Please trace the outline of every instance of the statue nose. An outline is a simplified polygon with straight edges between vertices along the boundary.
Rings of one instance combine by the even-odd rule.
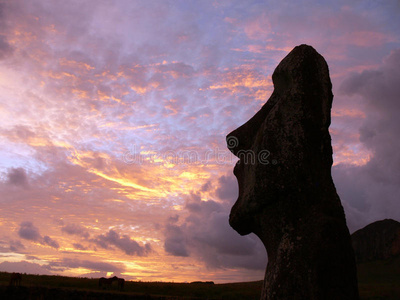
[[[229,134],[226,138],[227,147],[230,151],[236,155],[237,151],[237,149],[239,146],[239,141],[238,137],[232,134]]]

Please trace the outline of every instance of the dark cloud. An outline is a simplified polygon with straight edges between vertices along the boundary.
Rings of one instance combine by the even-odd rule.
[[[137,242],[129,237],[128,235],[124,235],[120,236],[117,232],[111,229],[108,233],[96,236],[96,238],[90,240],[101,247],[105,249],[110,249],[110,246],[114,246],[123,251],[128,255],[144,256],[152,251],[151,245],[147,243],[143,245],[141,245]]]
[[[25,255],[26,259],[31,260],[40,260],[40,258],[36,256],[30,255]]]
[[[28,185],[28,180],[27,175],[24,168],[12,168],[8,170],[7,177],[7,183],[12,184],[10,185],[20,186],[24,187]]]
[[[18,235],[22,238],[33,241],[38,242],[44,245],[47,245],[54,248],[58,249],[59,247],[59,243],[53,239],[51,237],[47,236],[42,237],[37,227],[34,226],[32,222],[27,221],[20,223],[20,227],[18,231]]]
[[[79,243],[73,243],[74,248],[78,250],[87,250],[87,247],[86,247]]]
[[[58,242],[53,239],[52,238],[48,236],[44,236],[43,239],[43,243],[51,247],[58,249],[60,247]]]
[[[216,191],[216,195],[222,200],[227,200],[231,203],[235,202],[238,196],[238,186],[237,181],[232,172],[230,175],[222,176],[218,179],[218,187]]]
[[[231,228],[228,224],[230,204],[226,203],[222,204],[212,200],[202,201],[199,194],[193,193],[187,198],[186,209],[189,214],[182,223],[177,217],[170,218],[165,228],[165,243],[164,248],[167,253],[177,256],[194,256],[200,258],[208,267],[217,268],[222,268],[226,267],[233,268],[237,267],[255,270],[264,270],[266,265],[266,252],[264,247],[256,236],[252,235],[242,237]],[[233,184],[224,178],[220,183],[225,184]]]
[[[255,255],[255,241],[247,238],[245,240],[240,236],[229,226],[228,219],[228,215],[224,212],[219,213],[214,211],[208,219],[207,226],[202,228],[202,230],[198,232],[194,238],[201,243],[216,249],[218,253],[223,254],[243,256],[251,255]],[[192,225],[197,225],[196,220]]]
[[[381,67],[350,75],[343,83],[341,87],[342,95],[350,96],[355,95],[362,98],[365,106],[366,117],[363,124],[359,130],[360,142],[371,151],[372,155],[368,163],[362,166],[355,166],[339,165],[333,168],[333,174],[339,194],[347,207],[348,220],[352,231],[378,219],[389,218],[400,219],[400,209],[398,203],[398,196],[400,192],[400,154],[398,150],[400,146],[399,132],[400,124],[400,70],[400,48],[392,53],[383,63]]]
[[[0,251],[4,253],[6,253],[10,251],[10,248],[9,243],[8,243],[5,241],[0,240]]]
[[[8,56],[13,52],[13,48],[9,43],[6,36],[4,36],[4,32],[7,30],[7,26],[5,20],[6,8],[6,4],[4,3],[0,3],[0,31],[1,29],[0,36],[0,61]]]
[[[0,60],[4,59],[5,58],[10,55],[13,51],[13,49],[10,45],[5,37],[0,35]]]
[[[175,256],[188,257],[189,255],[186,244],[186,239],[184,229],[179,226],[175,224],[179,221],[179,216],[175,215],[177,216],[170,217],[168,224],[166,224],[164,235],[165,234],[164,250],[168,253]]]
[[[10,243],[10,250],[14,252],[18,252],[26,248],[25,247],[21,242],[22,241],[16,240],[11,240]]]
[[[202,185],[201,190],[202,192],[206,192],[210,190],[212,188],[212,184],[210,180],[208,181],[204,184]]]
[[[189,220],[196,217],[204,214],[205,215],[215,212],[220,212],[224,210],[223,206],[219,203],[212,200],[206,201],[201,201],[201,198],[199,194],[196,194],[192,193],[189,198],[186,204],[186,208],[191,214],[188,218]]]
[[[29,240],[35,241],[39,241],[41,240],[41,236],[39,232],[38,228],[35,227],[32,222],[27,221],[20,223],[20,229],[19,227],[18,235],[22,238]]]
[[[228,267],[232,268],[239,267],[243,268],[264,270],[266,265],[266,253],[264,247],[255,235],[251,235],[242,237],[231,228],[228,223],[229,217],[229,213],[225,211],[221,211],[215,210],[210,213],[209,206],[192,215],[187,218],[187,233],[190,233],[191,245],[198,256],[200,256],[207,266],[212,267]]]
[[[89,234],[87,230],[83,227],[79,225],[75,224],[70,224],[63,226],[61,229],[62,231],[68,233],[66,234],[74,235],[83,236],[81,237],[88,238],[89,236]]]
[[[15,272],[33,274],[50,275],[54,275],[49,269],[46,265],[40,265],[36,263],[32,263],[27,261],[22,261],[20,262],[4,262],[0,263],[0,271],[11,272]]]

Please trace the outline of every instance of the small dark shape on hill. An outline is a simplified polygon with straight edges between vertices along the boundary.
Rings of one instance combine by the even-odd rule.
[[[384,219],[386,220],[377,221],[368,225],[352,234],[352,244],[355,252],[356,260],[358,263],[370,261],[384,260],[396,257],[400,255],[400,222],[390,219]]]
[[[12,273],[10,277],[10,281],[9,286],[20,286],[22,279],[22,275],[19,273]]]
[[[204,281],[206,282],[200,281],[193,281],[195,282],[191,282],[191,284],[214,284],[214,282],[212,281]]]

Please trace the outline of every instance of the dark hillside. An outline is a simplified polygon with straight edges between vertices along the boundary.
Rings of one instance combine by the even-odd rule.
[[[372,223],[352,234],[352,243],[355,253],[357,263],[380,260],[385,260],[399,256],[400,252],[400,223],[391,219],[386,219]]]

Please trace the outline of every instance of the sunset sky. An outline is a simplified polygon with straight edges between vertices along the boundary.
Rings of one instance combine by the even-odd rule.
[[[357,1],[149,0],[0,0],[0,270],[44,274],[96,277],[116,275],[129,280],[182,282],[200,280],[227,282],[262,280],[267,260],[264,247],[255,235],[240,237],[228,224],[229,211],[237,196],[237,183],[232,171],[236,158],[226,149],[225,136],[250,118],[268,99],[273,89],[271,75],[278,63],[296,45],[309,44],[325,57],[330,68],[334,96],[331,131],[334,154],[333,178],[344,207],[349,228],[352,232],[374,221],[386,218],[400,219],[400,1]]]

